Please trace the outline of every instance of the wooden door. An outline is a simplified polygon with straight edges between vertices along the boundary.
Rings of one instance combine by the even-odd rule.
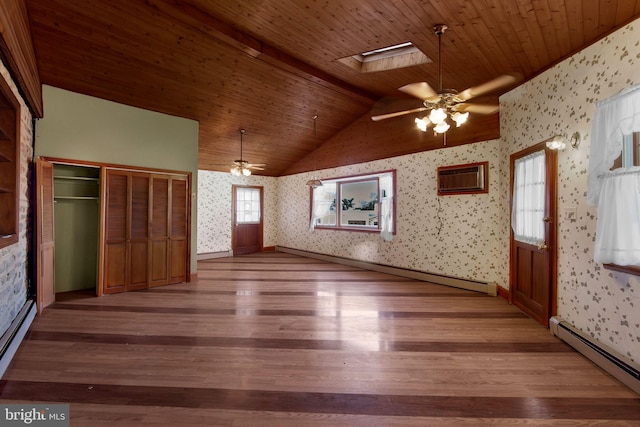
[[[169,283],[180,283],[187,280],[188,242],[188,235],[189,229],[188,225],[189,193],[189,189],[187,177],[171,177],[171,190],[170,195],[171,199],[170,220],[169,253]]]
[[[150,261],[149,240],[149,220],[150,178],[148,174],[142,173],[131,173],[130,178],[130,209],[127,264],[129,279],[127,283],[126,290],[135,290],[146,289],[149,285],[149,265]]]
[[[555,314],[557,249],[556,244],[556,210],[557,152],[546,148],[545,144],[541,143],[511,156],[511,190],[512,222],[510,243],[511,249],[510,284],[510,297],[514,305],[543,325],[548,328],[549,318]]]
[[[251,253],[262,250],[263,236],[263,198],[262,187],[240,186],[233,186],[233,220],[232,247],[234,255],[239,255]]]
[[[128,252],[127,248],[128,230],[129,192],[129,172],[117,170],[107,170],[106,175],[106,209],[104,221],[105,225],[104,268],[103,293],[108,294],[126,291],[128,280]]]
[[[54,216],[53,171],[53,164],[38,158],[37,163],[36,179],[37,193],[37,213],[36,217],[37,241],[38,254],[37,259],[37,284],[36,288],[38,313],[41,313],[43,309],[55,301],[55,249]]]
[[[168,175],[152,175],[151,180],[151,230],[150,239],[151,251],[150,286],[154,286],[165,285],[169,283],[169,271],[168,267],[169,247],[168,243],[169,235],[169,198],[170,180]]]

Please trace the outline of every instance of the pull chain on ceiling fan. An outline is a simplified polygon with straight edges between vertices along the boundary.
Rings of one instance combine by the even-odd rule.
[[[519,76],[515,74],[506,74],[480,85],[459,92],[453,89],[443,89],[442,50],[441,39],[448,26],[444,24],[436,24],[433,29],[438,38],[438,89],[437,93],[427,82],[410,83],[398,89],[398,90],[422,100],[423,107],[390,113],[371,116],[372,121],[377,121],[409,114],[427,111],[430,113],[422,118],[416,118],[415,123],[420,130],[425,132],[429,126],[433,124],[435,133],[445,133],[450,127],[448,119],[453,120],[458,127],[465,123],[470,113],[487,114],[496,113],[499,109],[499,104],[474,104],[465,102],[474,97],[480,96],[511,85],[519,80]]]

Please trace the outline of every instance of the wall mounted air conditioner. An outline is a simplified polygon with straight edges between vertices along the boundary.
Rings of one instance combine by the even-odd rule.
[[[469,164],[439,167],[437,171],[438,183],[438,195],[470,194],[479,193],[488,193],[488,162],[470,163]]]

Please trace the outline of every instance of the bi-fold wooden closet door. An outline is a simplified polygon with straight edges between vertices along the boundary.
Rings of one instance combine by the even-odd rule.
[[[103,293],[107,294],[141,289],[186,281],[187,275],[188,237],[188,180],[186,176],[117,170],[106,170],[105,236],[105,247]]]
[[[103,293],[114,293],[147,288],[149,281],[148,267],[149,263],[149,182],[149,174],[117,170],[106,170],[106,193],[104,270]]]

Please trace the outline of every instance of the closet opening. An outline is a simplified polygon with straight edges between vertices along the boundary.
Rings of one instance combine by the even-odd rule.
[[[86,295],[91,296],[97,296],[100,205],[100,167],[59,164],[53,164],[54,193],[54,206],[55,272],[55,287],[56,299],[67,299],[70,293],[76,296]]]

